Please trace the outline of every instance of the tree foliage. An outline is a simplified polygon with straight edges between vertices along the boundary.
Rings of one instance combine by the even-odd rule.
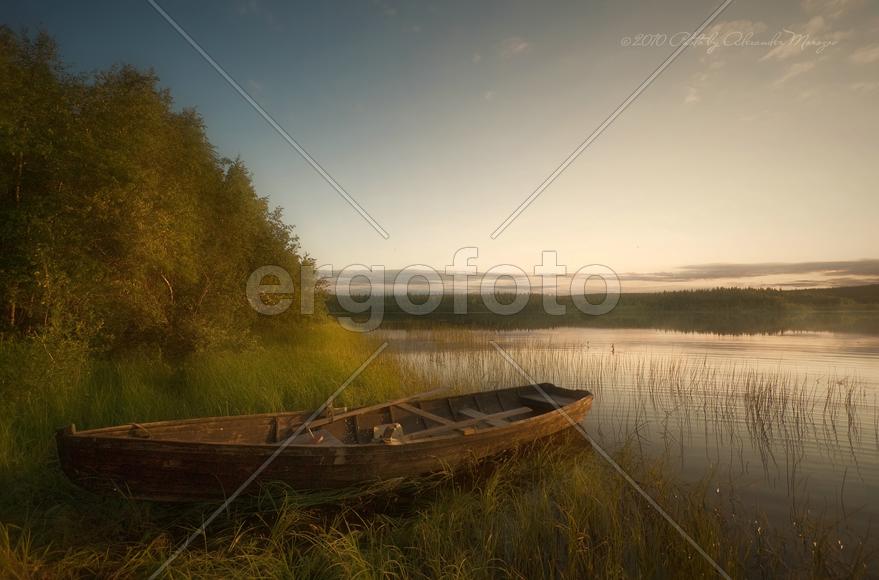
[[[70,74],[64,67],[53,39],[43,33],[32,37],[0,28],[0,283],[4,331],[22,334],[52,334],[84,341],[94,347],[110,350],[145,344],[157,345],[170,354],[181,354],[215,343],[241,340],[258,324],[267,324],[247,304],[244,290],[247,277],[255,268],[269,264],[282,266],[297,280],[304,259],[292,229],[282,221],[281,212],[255,193],[249,172],[241,160],[222,159],[207,140],[202,120],[194,110],[175,111],[170,93],[160,88],[157,75],[122,65],[87,77]],[[284,323],[299,323],[292,307],[282,318]]]

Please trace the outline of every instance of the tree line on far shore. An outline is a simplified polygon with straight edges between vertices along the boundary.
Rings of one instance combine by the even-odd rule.
[[[478,293],[466,296],[466,308],[456,308],[456,297],[447,293],[430,313],[418,315],[407,313],[392,294],[376,298],[355,295],[353,299],[369,304],[372,309],[380,308],[383,326],[408,326],[458,325],[468,327],[514,329],[547,328],[563,326],[623,328],[648,328],[737,334],[742,333],[773,333],[788,330],[822,330],[879,334],[879,284],[846,287],[800,290],[783,290],[764,288],[721,288],[643,293],[623,293],[613,310],[599,316],[583,313],[569,296],[562,295],[552,298],[565,309],[564,314],[549,314],[544,304],[545,296],[531,293],[514,315],[502,315],[492,310]],[[336,296],[330,295],[327,301],[329,314],[338,317],[350,317],[360,323],[372,313],[352,314],[346,311]],[[502,304],[513,304],[517,296],[511,293],[499,292],[495,298]],[[407,299],[416,305],[427,302],[427,294],[413,294]],[[604,294],[585,297],[592,304],[603,303]]]

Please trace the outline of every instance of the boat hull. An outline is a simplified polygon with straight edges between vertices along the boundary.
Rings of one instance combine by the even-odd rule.
[[[397,444],[375,443],[318,446],[314,445],[252,444],[169,440],[103,436],[100,431],[75,433],[71,428],[58,431],[57,444],[61,467],[73,482],[91,491],[159,501],[187,501],[218,500],[229,496],[257,472],[256,477],[246,491],[253,494],[266,482],[282,482],[294,488],[306,490],[341,488],[390,479],[407,478],[449,469],[558,433],[583,420],[592,404],[592,395],[587,393],[557,410],[549,411],[501,426],[476,430],[473,434],[433,437]]]

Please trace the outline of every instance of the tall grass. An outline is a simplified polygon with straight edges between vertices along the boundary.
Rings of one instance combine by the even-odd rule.
[[[689,480],[712,482],[711,504],[724,510],[727,518],[755,531],[764,552],[771,537],[776,557],[803,575],[826,559],[853,573],[869,559],[874,573],[879,551],[869,513],[877,513],[870,489],[879,474],[879,416],[875,392],[851,376],[817,376],[788,371],[759,369],[752,365],[685,355],[615,354],[574,341],[531,337],[527,334],[432,329],[418,329],[405,335],[416,343],[401,357],[402,365],[441,383],[457,385],[463,389],[488,389],[525,382],[519,371],[498,355],[488,341],[497,341],[534,379],[594,391],[597,401],[585,424],[593,438],[612,451],[628,446],[648,462],[660,456],[677,473],[686,473]],[[847,494],[855,497],[855,505],[846,505]]]
[[[40,343],[5,342],[0,345],[2,376],[0,406],[0,521],[7,523],[0,538],[0,563],[7,559],[27,566],[28,559],[40,562],[31,551],[68,545],[91,545],[103,551],[122,546],[139,552],[146,548],[134,545],[160,535],[153,519],[181,510],[164,511],[154,506],[96,498],[73,487],[60,472],[55,455],[53,431],[72,422],[83,428],[174,418],[316,408],[379,346],[330,326],[316,326],[277,341],[242,352],[219,352],[196,355],[179,368],[173,368],[147,352],[114,360],[93,359],[74,348],[47,347]],[[387,357],[377,359],[342,393],[337,404],[357,405],[383,400],[405,390],[394,362]]]
[[[715,576],[709,565],[576,435],[560,437],[458,473],[335,494],[301,494],[282,487],[236,502],[169,569],[169,577],[396,578],[535,578]],[[258,412],[316,407],[368,357],[378,343],[328,326],[320,326],[240,352],[203,353],[174,369],[148,353],[119,360],[95,360],[74,349],[36,343],[0,344],[2,375],[0,411],[0,570],[8,577],[144,577],[157,568],[216,505],[167,505],[99,497],[73,487],[61,474],[54,457],[53,430],[70,422],[86,427],[191,416]],[[640,433],[629,431],[614,456],[732,576],[866,576],[868,553],[852,545],[841,559],[833,536],[804,518],[801,541],[794,546],[768,532],[765,523],[731,519],[717,505],[705,481],[685,486],[670,478],[662,463],[647,459],[638,450]],[[447,383],[461,390],[523,382],[484,357],[452,358],[436,351],[422,358],[383,354],[345,391],[340,404],[365,404]],[[681,367],[663,370],[640,364],[639,395],[673,407],[675,397],[693,397],[686,380],[704,380]],[[543,360],[524,346],[514,355],[540,377],[566,384],[549,371],[558,360]],[[615,361],[589,363],[593,390],[611,387]],[[758,416],[777,422],[754,387]],[[471,352],[470,333],[447,339]],[[654,386],[677,385],[677,396]],[[720,402],[713,413],[732,413]]]
[[[677,437],[683,433],[671,433],[670,423],[678,420],[680,430],[696,424],[709,424],[720,435],[742,447],[740,425],[747,428],[748,444],[753,444],[769,457],[777,444],[788,444],[792,453],[806,444],[817,445],[828,455],[858,451],[879,452],[879,408],[875,395],[853,376],[809,376],[793,372],[759,370],[746,364],[711,361],[701,356],[655,356],[640,354],[611,354],[605,351],[591,351],[582,345],[527,338],[513,338],[499,333],[445,329],[407,332],[406,340],[432,344],[431,349],[411,349],[400,358],[405,368],[433,383],[454,385],[461,389],[483,389],[524,382],[522,374],[496,353],[488,341],[498,339],[515,360],[535,378],[565,386],[591,389],[601,403],[590,418],[590,425],[625,441],[632,432],[632,426],[648,417],[659,420],[667,437]]]
[[[551,578],[664,576],[669,570],[692,577],[712,577],[710,569],[657,514],[644,507],[632,490],[577,441],[565,446],[556,440],[521,455],[512,454],[453,477],[445,474],[410,487],[347,500],[330,508],[307,508],[295,494],[266,495],[240,502],[172,565],[170,577],[407,578]],[[50,534],[6,525],[0,529],[0,562],[12,577],[55,576],[143,577],[159,566],[176,544],[200,523],[200,509],[113,502],[102,509],[94,499],[54,507],[59,516],[82,518],[78,521],[54,519],[53,529],[68,528],[70,537],[56,535],[50,544],[36,536]],[[722,518],[656,474],[643,482],[726,568],[739,577],[738,544],[725,535]]]

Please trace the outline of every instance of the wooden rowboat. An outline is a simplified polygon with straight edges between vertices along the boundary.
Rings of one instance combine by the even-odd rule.
[[[307,430],[301,427],[313,413],[295,412],[168,421],[77,431],[73,425],[57,432],[57,446],[62,469],[72,481],[89,490],[160,501],[188,501],[222,499],[229,496],[277,451],[277,455],[259,474],[247,491],[257,491],[261,482],[280,481],[298,489],[340,488],[373,481],[415,476],[443,470],[557,433],[571,426],[569,418],[581,422],[593,403],[590,391],[561,389],[549,383],[439,398],[432,392],[347,411],[331,410],[310,422]]]

